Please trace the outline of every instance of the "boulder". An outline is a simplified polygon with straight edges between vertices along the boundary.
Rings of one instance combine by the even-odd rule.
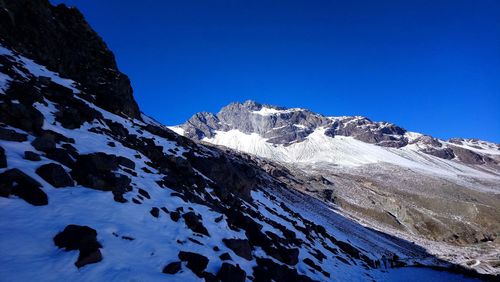
[[[166,274],[174,274],[180,271],[182,266],[181,262],[179,261],[175,262],[170,263],[163,268],[162,272]]]
[[[57,188],[61,187],[74,186],[74,183],[71,177],[61,165],[53,163],[50,163],[40,166],[36,171],[37,174],[53,186]]]
[[[7,159],[5,154],[5,150],[1,147],[0,148],[0,168],[6,168],[7,166]]]
[[[179,259],[182,261],[186,261],[187,263],[187,267],[193,271],[197,276],[201,277],[208,264],[209,260],[208,258],[202,255],[195,253],[190,252],[180,251],[178,255]]]
[[[85,155],[79,155],[75,163],[72,168],[71,175],[80,185],[91,188],[104,191],[112,191],[116,202],[125,202],[127,201],[123,198],[123,194],[132,190],[130,185],[131,181],[127,176],[114,172],[119,167],[120,161],[116,156],[98,152]]]
[[[14,103],[7,101],[0,104],[0,122],[2,122],[9,125],[27,131],[25,132],[36,133],[41,132],[44,120],[44,116],[36,109],[33,106]]]
[[[193,212],[189,212],[182,215],[185,221],[186,225],[186,226],[194,232],[205,235],[210,236],[207,230],[204,226],[202,222],[202,216]]]
[[[79,268],[89,264],[96,263],[102,260],[102,255],[99,249],[103,247],[97,240],[97,231],[87,226],[71,225],[67,225],[65,229],[54,237],[54,242],[57,247],[63,248],[67,251],[75,250],[79,250],[80,252],[78,259],[74,264]]]
[[[27,135],[22,133],[18,133],[14,130],[0,127],[0,139],[8,141],[12,141],[21,142],[27,141]]]
[[[150,211],[150,213],[153,217],[158,218],[159,216],[159,209],[157,207],[153,207]]]
[[[222,282],[244,282],[246,279],[246,273],[239,266],[235,266],[231,264],[227,263],[223,263],[220,269],[217,274],[217,278]]]
[[[252,260],[252,250],[248,240],[244,239],[222,239],[223,243],[229,248],[237,255],[247,260]]]
[[[304,275],[299,274],[295,268],[290,268],[284,265],[279,264],[270,259],[262,258],[256,258],[257,264],[253,269],[254,281],[264,281],[287,282],[293,281],[310,282],[315,281]]]
[[[14,168],[6,171],[0,174],[0,196],[5,197],[9,197],[9,195],[15,195],[29,203],[35,206],[40,206],[48,204],[48,198],[44,191],[40,189],[41,184],[18,169]]]
[[[54,135],[45,133],[38,137],[34,139],[35,140],[31,143],[34,148],[40,151],[41,151],[45,152],[56,148],[56,140]]]
[[[25,151],[24,154],[24,159],[32,161],[40,161],[41,159],[40,155],[34,152],[30,151]]]
[[[232,259],[229,253],[228,254],[227,252],[222,254],[218,257],[223,261],[228,260],[232,260]]]

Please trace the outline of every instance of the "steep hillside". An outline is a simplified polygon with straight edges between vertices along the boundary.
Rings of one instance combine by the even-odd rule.
[[[500,223],[498,219],[500,212],[500,145],[478,140],[454,139],[446,141],[406,130],[396,125],[385,122],[375,122],[363,117],[326,117],[301,108],[289,109],[248,101],[227,105],[218,114],[198,113],[181,126],[171,127],[177,132],[193,139],[227,147],[280,163],[289,170],[288,175],[279,177],[284,181],[290,177],[301,179],[298,183],[291,181],[290,185],[299,190],[321,199],[364,224],[419,243],[433,253],[449,260],[466,265],[472,265],[486,272],[498,272],[500,243],[498,237],[500,233]]]
[[[397,281],[443,280],[472,281],[471,275],[490,280],[493,276],[482,276],[434,257],[415,244],[365,227],[343,216],[329,206],[304,193],[292,189],[293,176],[281,180],[278,172],[287,173],[283,167],[270,174],[262,161],[233,151],[196,143],[175,133],[138,111],[127,79],[116,67],[113,56],[104,43],[89,27],[77,10],[62,5],[55,7],[45,0],[0,1],[2,26],[0,34],[0,210],[0,280],[11,281],[250,281]]]

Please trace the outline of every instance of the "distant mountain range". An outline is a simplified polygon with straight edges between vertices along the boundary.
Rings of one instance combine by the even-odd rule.
[[[297,189],[330,203],[358,221],[373,227],[426,245],[432,251],[458,263],[475,264],[477,258],[487,268],[498,265],[500,222],[500,145],[475,139],[458,139],[442,140],[426,135],[409,131],[392,123],[372,121],[366,117],[354,116],[331,117],[323,116],[301,108],[286,108],[247,101],[243,103],[233,103],[223,108],[216,114],[203,112],[194,115],[182,125],[170,127],[176,132],[192,139],[230,148],[276,162],[285,167],[294,178],[301,178],[301,183],[291,183]],[[458,251],[449,245],[462,247]]]

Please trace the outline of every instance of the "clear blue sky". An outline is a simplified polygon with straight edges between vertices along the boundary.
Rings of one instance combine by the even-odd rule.
[[[429,0],[325,1],[219,0],[135,1],[113,0],[52,0],[53,4],[63,2],[79,8],[93,27],[104,39],[115,54],[121,70],[130,76],[138,103],[144,112],[169,125],[181,123],[198,111],[215,111],[233,101],[252,100],[289,107],[303,107],[327,115],[363,115],[375,120],[390,121],[406,128],[442,138],[457,137],[473,137],[500,142],[500,1],[496,0]]]

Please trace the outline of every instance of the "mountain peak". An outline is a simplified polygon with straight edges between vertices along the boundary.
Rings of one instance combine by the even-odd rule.
[[[352,136],[363,141],[391,147],[401,147],[406,145],[408,141],[404,135],[406,130],[393,124],[382,122],[378,123],[364,117],[326,117],[302,108],[289,108],[259,103],[252,100],[248,100],[242,103],[236,102],[223,107],[217,114],[201,113],[201,117],[196,115],[181,126],[186,136],[195,139],[212,138],[217,131],[238,130],[246,134],[255,133],[266,139],[270,143],[287,145],[302,141],[313,132],[320,128],[324,128],[327,136],[334,137],[335,135]]]

